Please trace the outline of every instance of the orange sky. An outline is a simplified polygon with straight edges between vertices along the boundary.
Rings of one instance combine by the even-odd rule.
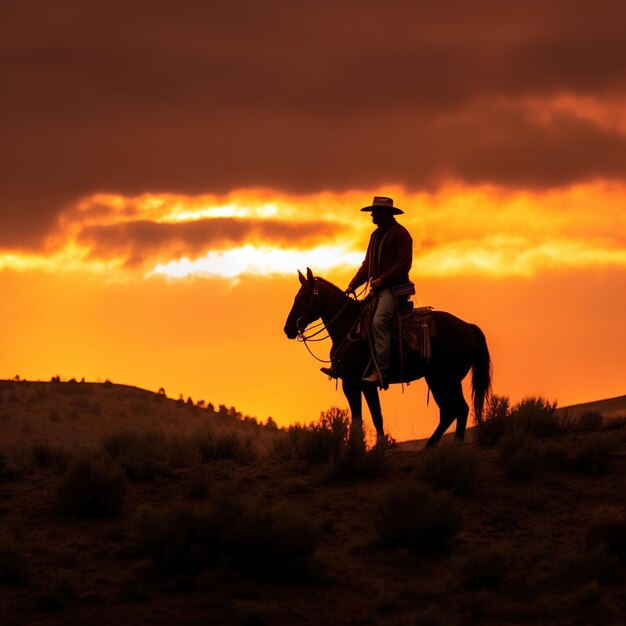
[[[167,3],[65,2],[2,5],[0,70],[6,95],[0,103],[3,142],[0,148],[0,323],[5,330],[0,345],[0,377],[107,379],[228,405],[263,419],[271,414],[280,424],[316,418],[321,410],[346,403],[300,344],[288,341],[281,330],[298,286],[296,271],[308,267],[344,287],[361,261],[372,224],[358,209],[377,195],[393,196],[413,237],[417,302],[445,309],[484,328],[495,364],[495,391],[516,398],[539,393],[566,404],[625,394],[626,244],[626,49],[619,6],[602,1],[574,10],[569,3],[531,3],[513,15],[496,2],[454,3],[456,11],[410,2],[316,3],[316,8],[282,0],[260,10],[258,2],[196,3],[184,13]],[[426,387],[422,382],[383,394],[383,412],[394,437],[406,438],[431,434],[435,412],[426,408]]]

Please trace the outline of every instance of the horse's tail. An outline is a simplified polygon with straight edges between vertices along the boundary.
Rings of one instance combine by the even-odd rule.
[[[489,396],[491,392],[492,364],[485,336],[481,329],[477,325],[471,324],[477,340],[477,347],[472,368],[472,394],[474,414],[476,422],[480,424],[482,420],[482,415],[485,401]]]

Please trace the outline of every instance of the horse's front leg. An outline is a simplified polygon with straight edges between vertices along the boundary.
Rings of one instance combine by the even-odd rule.
[[[375,385],[362,385],[362,391],[367,403],[378,438],[384,437],[383,419],[378,389]]]
[[[360,381],[353,379],[342,379],[342,389],[348,401],[351,413],[352,424],[362,426],[362,412],[361,389]]]

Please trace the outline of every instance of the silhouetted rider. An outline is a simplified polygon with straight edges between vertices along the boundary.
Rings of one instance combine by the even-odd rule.
[[[395,216],[404,213],[400,208],[394,207],[392,198],[376,196],[372,204],[360,210],[372,213],[372,221],[377,227],[371,235],[365,259],[347,288],[345,293],[352,293],[360,286],[369,280],[371,288],[378,300],[373,318],[373,341],[376,360],[372,372],[363,378],[364,382],[386,387],[390,368],[390,329],[397,303],[396,291],[407,293],[407,288],[412,289],[408,274],[412,264],[412,239],[407,229],[396,221]],[[332,369],[322,368],[323,372],[332,376],[334,373]]]

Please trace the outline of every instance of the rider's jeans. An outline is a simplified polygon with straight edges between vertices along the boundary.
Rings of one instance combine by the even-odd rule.
[[[388,373],[390,366],[390,331],[394,312],[396,305],[396,301],[390,288],[384,288],[377,293],[378,299],[378,304],[373,319],[373,334],[375,353],[380,371],[384,374]]]

